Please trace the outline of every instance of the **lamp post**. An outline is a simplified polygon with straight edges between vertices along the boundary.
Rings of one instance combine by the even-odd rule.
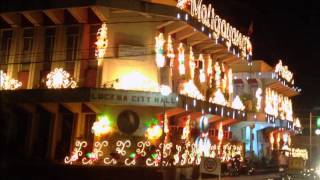
[[[163,98],[163,119],[162,132],[162,136],[161,143],[162,141],[161,151],[161,160],[160,162],[162,168],[163,166],[163,151],[164,147],[165,133],[165,107],[166,103],[165,105],[166,100],[165,97],[169,96],[172,92],[171,88],[169,86],[165,85],[161,85],[160,87],[160,91]]]

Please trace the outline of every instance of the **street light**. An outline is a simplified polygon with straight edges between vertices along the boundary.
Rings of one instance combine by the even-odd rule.
[[[161,142],[162,140],[161,153],[161,159],[160,164],[161,162],[161,167],[163,167],[163,153],[164,145],[164,141],[165,135],[164,137],[165,131],[165,101],[166,103],[165,97],[169,96],[172,92],[171,88],[169,86],[165,85],[161,85],[160,88],[160,92],[163,97],[163,117],[162,134],[162,138]]]

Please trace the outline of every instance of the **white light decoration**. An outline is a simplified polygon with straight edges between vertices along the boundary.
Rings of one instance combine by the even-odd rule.
[[[118,153],[123,156],[125,156],[127,153],[125,149],[126,148],[130,148],[131,144],[131,141],[130,140],[126,140],[124,141],[118,140],[116,144],[117,148],[116,149],[117,153]]]
[[[136,153],[142,156],[143,157],[147,156],[146,155],[146,151],[145,150],[148,146],[149,148],[151,144],[150,141],[140,141],[137,143],[137,147],[138,147],[136,151]]]
[[[156,61],[157,67],[164,67],[165,63],[164,48],[165,41],[164,38],[163,33],[161,33],[155,38],[156,42],[155,47],[156,57]]]
[[[85,141],[81,141],[77,140],[75,143],[75,146],[71,156],[66,156],[64,160],[64,163],[69,164],[71,164],[79,159],[83,154],[82,149],[83,151],[83,148],[87,147],[87,142]]]
[[[167,57],[171,59],[175,58],[174,49],[173,48],[173,44],[171,35],[168,35],[167,50]]]
[[[288,70],[288,66],[283,66],[282,64],[282,60],[279,60],[279,62],[276,66],[275,68],[275,72],[281,77],[285,79],[287,81],[292,84],[294,84],[293,79],[293,74],[292,72]]]
[[[185,95],[189,97],[194,98],[200,100],[205,100],[205,98],[201,93],[193,82],[194,81],[190,80],[187,82],[183,83],[181,88],[180,90],[180,94]]]
[[[216,87],[217,89],[220,88],[221,84],[221,70],[220,66],[218,62],[216,62],[214,66],[215,74]]]
[[[105,56],[108,45],[108,29],[106,23],[103,23],[99,29],[97,33],[97,41],[94,43],[96,44],[96,48],[95,55],[98,60],[98,65],[101,65],[101,63],[103,59]]]
[[[162,96],[169,96],[172,92],[172,90],[169,86],[165,85],[161,85],[160,88],[160,92]]]
[[[202,54],[200,54],[199,57],[199,63],[203,65],[202,66],[199,71],[200,75],[199,73],[200,82],[203,83],[205,82],[206,78],[205,70],[204,65],[204,59]]]
[[[294,127],[301,128],[301,126],[302,128],[301,123],[299,118],[295,118],[293,124]]]
[[[156,82],[150,79],[141,73],[136,71],[135,71],[122,75],[114,85],[115,90],[116,89],[131,90],[139,91],[154,92],[159,92],[159,84]]]
[[[194,55],[192,47],[190,46],[189,62],[190,69],[189,67],[190,70],[190,74],[191,78],[192,81],[194,79],[195,67],[196,67]]]
[[[215,93],[214,92],[214,97],[212,97],[214,98],[210,97],[209,102],[216,104],[223,105],[221,106],[226,106],[227,104],[227,102],[223,94],[220,89],[221,88],[217,89]]]
[[[98,141],[94,143],[93,153],[89,153],[88,152],[89,156],[87,159],[85,156],[82,160],[82,164],[85,165],[91,164],[89,165],[91,165],[101,157],[103,156],[103,152],[102,148],[108,146],[108,142],[106,141],[104,141],[100,142]]]
[[[212,4],[205,4],[203,0],[190,0],[190,9],[186,7],[188,7],[188,0],[179,0],[176,6],[181,9],[188,11],[189,9],[191,16],[198,20],[202,25],[202,31],[205,27],[213,31],[213,37],[217,40],[220,36],[228,42],[228,48],[232,45],[236,46],[242,51],[243,57],[246,57],[246,54],[252,54],[252,46],[250,40],[250,38],[240,33],[237,29],[232,26],[225,20],[220,18],[220,16],[216,14]]]
[[[112,129],[111,126],[110,120],[109,120],[108,116],[102,115],[104,116],[99,116],[97,121],[93,123],[92,130],[92,131],[96,137],[110,133]]]
[[[182,43],[180,43],[178,50],[179,53],[178,54],[179,67],[179,71],[180,75],[184,75],[185,73],[185,50]]]
[[[11,78],[5,73],[1,70],[0,71],[0,90],[14,90],[22,86],[22,83],[17,80]]]
[[[224,136],[222,123],[219,124],[218,135],[218,140],[221,141],[223,140],[223,136]]]
[[[274,143],[275,141],[273,132],[272,134],[271,132],[269,140],[271,145],[271,150],[275,149],[274,148]]]
[[[232,107],[233,109],[242,110],[242,112],[245,108],[245,107],[242,102],[239,96],[237,95],[232,103]]]
[[[46,86],[50,89],[54,89],[69,88],[75,88],[77,87],[77,83],[71,78],[69,73],[61,68],[55,68],[54,70],[50,72],[47,76]]]
[[[190,0],[178,0],[177,5],[178,8],[183,10],[187,8],[190,4]]]
[[[258,112],[259,112],[261,108],[262,94],[262,89],[260,88],[259,87],[256,91],[255,96],[257,100],[256,108]]]

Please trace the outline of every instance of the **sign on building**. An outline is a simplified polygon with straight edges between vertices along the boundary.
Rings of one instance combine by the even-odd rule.
[[[201,159],[200,168],[200,173],[216,175],[219,175],[220,178],[221,170],[221,163],[220,159],[216,158],[210,158],[204,157]]]

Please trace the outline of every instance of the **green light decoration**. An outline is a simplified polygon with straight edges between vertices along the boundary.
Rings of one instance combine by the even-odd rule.
[[[152,155],[151,153],[151,157],[154,159],[155,159],[159,156],[158,155],[157,153],[153,153]]]
[[[157,123],[159,123],[157,119],[153,118],[149,121],[147,121],[144,123],[146,127],[149,127],[147,128],[154,126],[159,124]]]
[[[136,157],[136,153],[132,153],[128,156],[132,159],[134,159]]]
[[[92,156],[92,154],[93,153],[90,152],[86,153],[86,157],[89,158],[93,157]]]
[[[316,126],[319,130],[320,126],[320,117],[317,117],[316,122]]]

